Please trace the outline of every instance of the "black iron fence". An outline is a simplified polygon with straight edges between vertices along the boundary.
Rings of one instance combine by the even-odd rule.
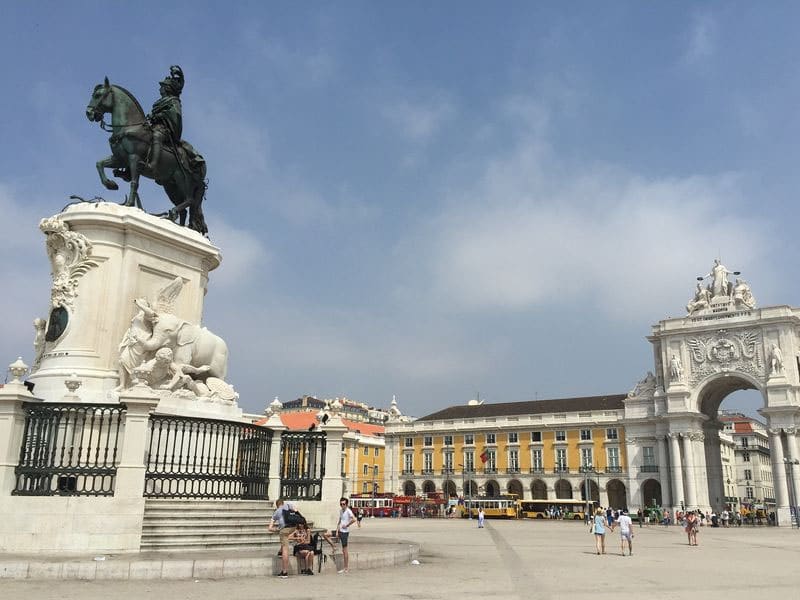
[[[305,432],[283,432],[281,439],[281,467],[280,496],[287,499],[306,500],[322,500],[322,482],[325,472],[326,436],[324,431]]]
[[[144,495],[148,497],[171,498],[249,499],[267,499],[272,430],[251,424],[208,419],[162,415],[151,415],[149,421],[149,442],[146,457],[145,488]]]
[[[23,438],[18,465],[15,470],[16,482],[12,495],[41,496],[59,495],[78,496],[113,496],[116,476],[122,417],[127,409],[123,404],[23,403],[23,409],[26,413]]]

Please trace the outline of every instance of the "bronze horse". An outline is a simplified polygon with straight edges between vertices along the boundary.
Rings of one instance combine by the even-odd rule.
[[[181,225],[186,225],[188,209],[188,227],[205,235],[207,230],[202,210],[202,204],[206,189],[206,166],[203,160],[190,160],[190,156],[198,156],[193,152],[187,153],[184,142],[179,142],[177,148],[165,146],[153,171],[148,168],[147,161],[153,137],[152,131],[142,107],[132,94],[120,86],[110,84],[107,76],[102,84],[96,85],[86,109],[86,116],[91,121],[100,122],[103,129],[110,128],[112,135],[108,140],[113,154],[95,163],[102,183],[108,190],[119,190],[118,184],[106,177],[105,168],[112,168],[114,176],[130,182],[130,190],[124,205],[142,208],[138,190],[140,176],[151,178],[164,188],[174,207],[156,216],[165,216],[174,221],[178,218]],[[111,126],[102,122],[105,113],[111,113]]]

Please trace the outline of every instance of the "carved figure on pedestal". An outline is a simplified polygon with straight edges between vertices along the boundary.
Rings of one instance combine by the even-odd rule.
[[[777,375],[783,373],[783,363],[782,352],[778,346],[773,343],[770,348],[770,375]]]
[[[31,368],[31,373],[35,372],[39,368],[45,348],[45,334],[47,322],[44,318],[35,318],[33,324],[35,331],[35,335],[33,344],[35,357],[33,365]]]
[[[132,320],[131,324],[120,345],[120,390],[130,386],[134,369],[144,360],[152,359],[160,349],[169,349],[176,364],[203,370],[203,376],[220,380],[222,392],[226,394],[224,380],[227,370],[228,349],[224,340],[203,327],[188,322],[173,314],[175,301],[183,288],[183,280],[178,277],[158,291],[156,307],[152,307],[146,298],[139,298],[134,301],[139,310]]]
[[[161,348],[155,354],[154,358],[143,364],[148,373],[147,379],[151,388],[173,391],[181,389],[187,389],[198,396],[210,396],[210,389],[201,381],[196,381],[193,377],[203,377],[209,372],[209,366],[197,367],[175,363],[172,350],[168,348]]]
[[[645,377],[637,383],[634,389],[627,394],[629,398],[648,396],[652,396],[655,392],[657,383],[655,375],[650,371],[648,371]]]
[[[749,285],[745,280],[736,278],[733,290],[733,298],[737,308],[747,308],[751,309],[756,307],[756,302],[751,292],[751,289]]]
[[[672,354],[670,360],[670,377],[672,381],[681,382],[683,379],[683,369],[681,361],[677,354]]]
[[[118,370],[119,376],[119,384],[117,392],[133,386],[133,370],[144,362],[146,358],[146,353],[138,339],[141,336],[152,333],[152,326],[146,318],[145,309],[138,305],[140,309],[134,317],[119,346],[119,366]]]
[[[701,282],[697,282],[694,299],[687,304],[686,310],[690,315],[701,310],[708,308],[710,304],[711,292],[702,286]]]
[[[710,290],[713,297],[724,296],[730,296],[732,290],[731,285],[728,280],[728,275],[734,274],[734,272],[728,271],[726,267],[722,265],[719,259],[714,259],[714,265],[711,271],[706,277],[712,277],[712,281],[710,285]]]

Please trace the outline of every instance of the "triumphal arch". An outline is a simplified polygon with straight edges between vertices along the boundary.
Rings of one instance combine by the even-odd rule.
[[[693,508],[721,511],[725,496],[721,464],[718,410],[724,398],[736,390],[754,389],[761,393],[763,404],[759,412],[767,422],[770,439],[770,457],[778,524],[790,524],[790,504],[797,504],[800,497],[800,457],[797,437],[800,426],[800,382],[798,357],[800,352],[800,309],[784,305],[758,308],[747,281],[729,276],[737,275],[716,260],[710,274],[698,279],[694,297],[687,305],[685,317],[665,319],[653,326],[649,339],[653,348],[655,368],[629,393],[625,403],[625,420],[632,506],[645,504],[657,491],[663,505],[672,509]]]

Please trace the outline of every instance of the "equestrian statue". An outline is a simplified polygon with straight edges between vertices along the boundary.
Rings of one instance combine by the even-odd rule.
[[[154,103],[150,114],[146,115],[135,97],[123,87],[111,84],[107,78],[95,87],[85,113],[88,119],[100,123],[103,129],[112,133],[109,142],[112,154],[96,163],[101,182],[108,190],[117,190],[119,185],[106,176],[105,169],[112,168],[114,176],[130,182],[130,191],[123,205],[142,208],[138,190],[140,176],[151,178],[164,188],[174,206],[168,212],[158,214],[186,226],[188,213],[188,227],[205,235],[207,231],[202,209],[206,188],[206,162],[187,141],[182,140],[182,110],[180,97],[184,84],[184,76],[181,68],[176,65],[170,67],[170,73],[159,84],[161,97]],[[111,113],[111,125],[103,122],[103,115]]]

